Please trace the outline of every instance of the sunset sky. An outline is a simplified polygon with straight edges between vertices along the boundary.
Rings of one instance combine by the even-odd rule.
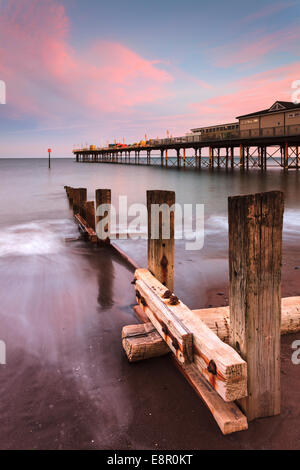
[[[300,1],[252,1],[150,0],[105,0],[0,0],[0,79],[7,83],[7,105],[0,105],[0,157],[44,157],[49,146],[53,147],[53,156],[71,156],[73,147],[86,143],[99,145],[124,138],[129,143],[143,138],[145,134],[150,137],[165,137],[167,129],[174,135],[182,135],[192,127],[235,120],[236,116],[268,107],[277,99],[291,101],[291,83],[300,78]]]

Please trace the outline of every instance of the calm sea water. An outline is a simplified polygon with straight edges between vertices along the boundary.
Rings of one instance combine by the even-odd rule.
[[[285,175],[281,170],[271,170],[264,174],[255,170],[248,173],[218,171],[166,170],[159,168],[93,164],[79,164],[70,159],[52,160],[51,172],[47,167],[47,160],[39,159],[2,160],[0,162],[1,181],[0,230],[0,337],[7,344],[7,366],[0,366],[0,448],[82,448],[105,447],[119,443],[123,446],[122,436],[132,420],[132,390],[128,385],[121,387],[127,365],[121,353],[120,333],[122,326],[135,320],[130,307],[134,302],[134,295],[130,283],[133,274],[117,259],[111,256],[104,250],[92,248],[83,241],[67,242],[67,238],[77,238],[78,234],[63,186],[88,187],[88,199],[94,199],[95,188],[111,188],[113,203],[117,208],[119,195],[126,195],[129,203],[146,203],[146,189],[175,190],[177,203],[205,204],[205,243],[202,251],[186,251],[183,239],[176,242],[176,292],[192,309],[205,305],[207,288],[220,286],[227,277],[227,196],[278,189],[284,191],[286,200],[284,227],[284,245],[298,243],[300,224],[300,172],[292,171]],[[141,265],[146,265],[146,242],[142,240],[125,240],[117,242]],[[115,434],[116,424],[120,435]]]

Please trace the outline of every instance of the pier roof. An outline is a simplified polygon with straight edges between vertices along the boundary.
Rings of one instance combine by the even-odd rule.
[[[254,116],[262,115],[275,112],[280,112],[289,110],[294,109],[300,109],[300,103],[296,104],[292,102],[282,101],[276,101],[270,108],[255,112],[239,116],[236,118],[239,119]]]

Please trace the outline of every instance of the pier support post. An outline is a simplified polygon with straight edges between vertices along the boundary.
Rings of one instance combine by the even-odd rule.
[[[229,161],[228,163],[229,157],[229,149],[230,148],[226,147],[226,157],[225,166],[227,171],[228,167],[228,165]]]
[[[245,152],[244,147],[241,143],[240,148],[240,169],[243,170],[244,170],[245,162]]]
[[[240,405],[245,412],[249,421],[256,418],[277,415],[280,411],[280,335],[281,313],[281,273],[283,212],[284,204],[283,193],[276,191],[259,194],[233,197],[229,198],[229,263],[230,285],[230,343],[248,364],[248,397],[240,400]]]
[[[180,148],[179,148],[175,151],[177,151],[177,168],[180,168],[181,166],[181,159],[180,152]]]
[[[248,146],[247,145],[246,152],[246,167],[248,171],[249,169],[249,164],[250,150]]]
[[[111,198],[111,189],[97,189],[95,194],[96,204],[96,231],[99,239],[107,244],[111,243],[110,242],[109,237],[110,232]],[[100,217],[98,212],[99,206],[103,206],[101,205],[106,205],[106,209]],[[107,236],[103,235],[107,233]]]
[[[230,159],[231,169],[235,168],[234,167],[234,147],[231,147]]]
[[[209,168],[213,168],[214,164],[214,151],[213,147],[209,146]]]
[[[154,276],[172,292],[174,289],[174,225],[175,207],[171,207],[175,205],[175,192],[169,191],[153,190],[155,191],[147,191],[148,228],[148,268]]]
[[[166,149],[165,152],[166,157],[165,158],[166,162],[165,163],[166,167],[168,167],[168,149]]]
[[[183,148],[183,165],[185,168],[186,164],[186,150],[187,149]]]
[[[289,147],[288,142],[286,142],[284,148],[284,169],[287,170],[288,170],[288,166],[289,152]]]
[[[161,167],[165,166],[164,165],[164,150],[162,149],[160,150],[161,154]]]

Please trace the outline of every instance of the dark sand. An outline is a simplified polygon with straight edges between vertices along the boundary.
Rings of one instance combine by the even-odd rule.
[[[131,284],[132,274],[118,259],[105,256],[90,260],[92,264],[99,263],[98,290],[99,311],[87,324],[83,324],[78,316],[74,316],[71,324],[63,318],[55,334],[62,335],[59,361],[53,361],[53,365],[40,355],[30,354],[23,349],[15,348],[9,355],[9,364],[1,368],[0,403],[0,449],[201,449],[296,449],[300,447],[300,407],[299,403],[300,367],[291,363],[291,342],[300,338],[300,334],[282,337],[282,411],[280,416],[258,420],[250,424],[249,430],[224,437],[208,410],[168,357],[159,358],[131,365],[127,361],[122,351],[120,337],[122,325],[136,322],[130,306],[135,301]],[[300,260],[300,251],[298,247],[290,247],[284,256],[283,275],[283,296],[300,295],[300,270],[294,269],[297,265],[295,260]],[[218,306],[227,304],[228,287],[224,285],[208,292],[205,301],[199,299],[199,307],[211,305]],[[85,311],[89,312],[89,303],[87,299]],[[69,337],[71,333],[74,339],[73,347]]]

